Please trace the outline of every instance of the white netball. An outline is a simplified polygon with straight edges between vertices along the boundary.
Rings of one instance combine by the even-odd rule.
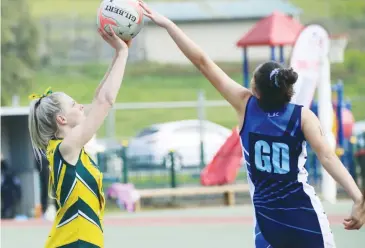
[[[136,0],[103,0],[100,5],[97,16],[97,24],[99,28],[103,28],[108,32],[110,32],[108,25],[111,25],[115,33],[122,39],[126,41],[133,39],[141,30],[143,26],[144,22],[143,15],[143,11]]]

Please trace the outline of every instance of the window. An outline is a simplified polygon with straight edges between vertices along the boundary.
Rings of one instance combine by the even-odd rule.
[[[140,133],[138,133],[136,137],[142,137],[151,135],[157,133],[159,130],[156,128],[147,128],[143,129]]]

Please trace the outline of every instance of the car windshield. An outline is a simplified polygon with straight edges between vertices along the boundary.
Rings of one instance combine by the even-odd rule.
[[[159,131],[157,128],[149,127],[151,128],[146,128],[139,132],[136,137],[141,137],[150,135],[154,134]]]

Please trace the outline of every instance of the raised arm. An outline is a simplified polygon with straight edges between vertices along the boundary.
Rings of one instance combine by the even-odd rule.
[[[347,229],[357,229],[361,227],[363,223],[364,208],[363,199],[363,195],[350,174],[335,153],[335,152],[329,145],[323,132],[319,121],[312,111],[303,108],[302,113],[302,129],[306,139],[316,154],[320,162],[328,173],[335,179],[335,181],[341,185],[349,195],[355,203],[352,215],[344,224]]]
[[[246,100],[251,95],[250,91],[233,80],[220,68],[216,65],[208,55],[195,43],[176,25],[170,20],[149,8],[146,4],[141,1],[139,1],[140,6],[144,9],[146,17],[147,16],[158,25],[166,29],[169,34],[179,48],[184,54],[201,72],[220,93],[235,109],[240,114],[244,113]]]
[[[113,67],[118,56],[117,52],[113,57],[113,59],[106,72],[104,75],[104,76],[100,83],[96,89],[95,94],[93,99],[94,99],[93,101],[97,99],[101,89],[103,86],[111,71],[111,70]]]
[[[116,51],[115,60],[110,69],[110,71],[101,85],[90,107],[89,113],[81,123],[70,131],[64,139],[60,146],[60,150],[62,155],[68,162],[77,161],[78,155],[82,148],[92,137],[100,127],[104,121],[109,111],[112,107],[115,101],[121,85],[128,56],[128,45],[113,33],[112,35],[107,34],[104,30],[99,30],[100,34],[106,42],[108,42]]]
[[[106,72],[102,80],[98,86],[95,92],[94,100],[95,99],[97,99],[101,89],[103,86],[107,78],[108,78],[111,71],[115,63],[118,56],[118,53],[116,53],[113,57],[113,59]],[[126,42],[126,43],[129,47],[131,43],[131,40]],[[103,35],[100,32],[99,30],[100,35]]]

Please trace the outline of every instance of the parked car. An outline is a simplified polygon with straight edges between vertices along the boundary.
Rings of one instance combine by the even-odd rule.
[[[131,166],[150,166],[152,165],[170,168],[171,162],[169,155],[170,150],[175,152],[175,168],[178,169],[185,167],[199,166],[201,158],[200,149],[200,142],[201,138],[200,131],[200,120],[183,120],[152,125],[141,130],[135,137],[130,140],[128,148],[126,152],[128,160],[131,161]],[[209,162],[231,134],[231,130],[209,121],[203,121],[202,129],[204,146],[204,157],[205,163]]]

